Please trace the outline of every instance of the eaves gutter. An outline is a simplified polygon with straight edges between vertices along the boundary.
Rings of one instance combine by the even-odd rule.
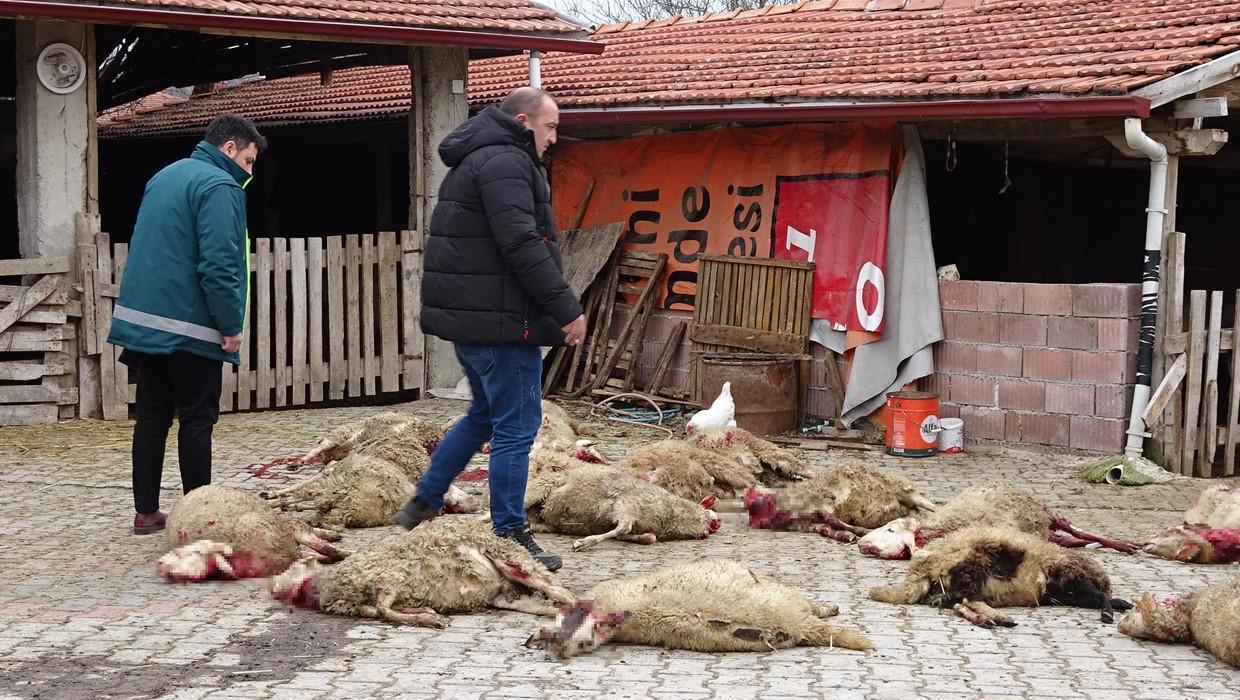
[[[477,48],[554,51],[591,54],[601,54],[606,45],[594,41],[543,36],[361,23],[342,22],[134,7],[25,0],[0,0],[0,16],[30,19],[48,19],[186,29],[203,29],[320,38],[324,40],[361,40],[386,43],[452,45]]]
[[[836,102],[705,105],[599,108],[562,106],[560,116],[561,125],[664,124],[718,122],[757,122],[895,120],[918,121],[992,119],[1038,119],[1150,117],[1150,100],[1141,97],[1129,96],[1103,96],[1095,97],[1000,98],[977,100],[948,100],[893,102]]]

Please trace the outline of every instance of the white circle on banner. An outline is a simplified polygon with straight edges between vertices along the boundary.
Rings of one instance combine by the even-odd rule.
[[[872,332],[877,330],[882,323],[885,303],[885,288],[883,271],[871,262],[866,262],[862,267],[859,274],[856,287],[856,312],[863,329]],[[868,283],[874,286],[877,296],[877,300],[873,312],[867,311],[864,299],[865,286]]]

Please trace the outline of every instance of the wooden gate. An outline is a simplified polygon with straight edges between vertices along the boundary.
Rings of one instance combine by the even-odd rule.
[[[250,307],[245,320],[240,366],[224,365],[221,412],[314,404],[327,401],[387,394],[421,388],[424,340],[418,322],[420,303],[418,282],[421,248],[418,234],[409,231],[303,239],[256,239],[250,258]],[[113,303],[123,277],[127,245],[110,243],[106,234],[97,234],[94,246],[81,247],[83,306],[83,354],[96,359],[97,371],[83,371],[83,392],[94,392],[100,412],[106,419],[124,418],[135,394],[124,365],[119,362],[119,349],[106,343]]]
[[[31,284],[0,285],[0,425],[24,425],[56,422],[61,417],[71,417],[79,397],[74,380],[75,357],[66,349],[74,337],[74,326],[68,323],[69,313],[78,311],[68,298],[68,274],[71,263],[68,257],[44,257],[40,258],[0,260],[0,276],[33,279]]]

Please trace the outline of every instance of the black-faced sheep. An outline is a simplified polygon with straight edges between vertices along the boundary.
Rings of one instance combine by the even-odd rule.
[[[921,604],[951,608],[974,624],[1013,626],[1015,622],[992,607],[1019,606],[1027,607],[1052,604],[1101,609],[1103,622],[1112,622],[1112,610],[1132,607],[1126,601],[1112,598],[1109,578],[1098,564],[1082,552],[1058,547],[1037,536],[1007,528],[971,527],[955,531],[934,541],[913,556],[904,582],[898,585],[874,588],[870,592],[871,599],[894,604]]]
[[[527,646],[549,649],[561,659],[590,651],[610,641],[706,652],[750,651],[760,652],[796,646],[826,646],[860,650],[873,649],[869,640],[860,633],[828,624],[825,619],[837,615],[837,607],[812,603],[798,591],[764,575],[757,574],[738,562],[722,559],[705,559],[653,573],[600,583],[584,599],[562,611],[554,627],[541,629],[526,641]]]
[[[939,507],[931,514],[921,514],[900,518],[875,529],[861,538],[857,546],[864,555],[888,559],[906,559],[927,543],[962,528],[974,525],[1009,528],[1040,537],[1060,546],[1077,547],[1093,542],[1124,552],[1135,552],[1135,545],[1099,536],[1077,529],[1064,517],[1048,507],[1032,494],[1004,482],[992,482],[967,488],[949,502]]]
[[[402,624],[443,628],[447,623],[444,614],[479,612],[491,607],[544,615],[555,615],[557,608],[530,598],[530,592],[541,592],[553,601],[567,604],[576,600],[567,590],[553,583],[549,572],[519,544],[493,535],[489,523],[474,518],[440,517],[376,545],[365,548],[338,565],[323,568],[314,562],[300,561],[269,582],[273,597],[295,606],[342,615],[366,617]]]
[[[314,478],[269,496],[273,506],[285,510],[316,510],[310,521],[315,525],[333,529],[378,527],[390,525],[394,514],[405,504],[415,487],[405,470],[390,461],[363,453],[355,453],[346,457],[321,478]],[[455,486],[450,486],[444,497],[444,512],[455,513],[473,512],[479,509],[477,499]]]
[[[699,503],[673,495],[629,472],[600,465],[588,465],[565,471],[543,473],[531,479],[527,488],[525,506],[531,526],[542,531],[584,536],[572,544],[576,551],[613,538],[645,544],[661,540],[701,539],[716,531],[720,522],[718,516],[708,508],[713,504],[713,498]]]
[[[1181,596],[1175,596],[1158,601],[1150,593],[1144,593],[1134,601],[1134,608],[1122,616],[1118,624],[1119,631],[1135,638],[1171,643],[1192,643],[1208,651],[1221,660],[1235,667],[1240,667],[1240,575],[1200,591]]]
[[[174,581],[198,581],[217,575],[227,578],[263,577],[280,572],[302,557],[301,545],[305,545],[330,561],[342,560],[349,553],[332,545],[327,540],[339,540],[335,533],[313,528],[295,517],[275,511],[258,496],[238,489],[217,485],[209,485],[192,490],[176,503],[169,514],[166,527],[170,543],[175,549],[160,559],[157,567],[161,574]]]
[[[732,457],[756,473],[763,484],[776,485],[789,481],[796,481],[809,476],[806,460],[799,452],[782,448],[741,428],[729,427],[700,431],[689,437],[688,441],[696,447]]]
[[[851,542],[871,529],[914,512],[933,510],[935,505],[924,497],[908,479],[864,464],[851,462],[833,465],[821,473],[779,491],[755,489],[746,494],[745,503],[752,528],[815,531],[839,541]]]

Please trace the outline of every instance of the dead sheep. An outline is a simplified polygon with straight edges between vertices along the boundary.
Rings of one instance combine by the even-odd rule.
[[[563,471],[593,464],[605,464],[603,458],[594,450],[590,441],[578,441],[574,444],[554,442],[546,443],[536,443],[530,450],[528,474],[530,478],[546,473]]]
[[[567,590],[553,583],[550,573],[519,544],[493,535],[489,523],[474,518],[440,517],[371,547],[364,548],[340,564],[325,568],[312,561],[300,561],[270,581],[270,593],[277,599],[295,606],[340,615],[371,618],[399,624],[442,628],[447,625],[446,614],[480,612],[490,607],[553,616],[557,608],[529,597],[532,592],[540,592],[555,602],[567,604],[576,600]]]
[[[985,626],[1015,626],[1011,618],[993,608],[1011,606],[1031,607],[1051,604],[1100,609],[1103,622],[1112,622],[1112,609],[1127,610],[1132,606],[1122,599],[1112,598],[1109,579],[1099,564],[1079,550],[1067,550],[1049,543],[1040,537],[1011,529],[979,526],[958,530],[932,542],[913,556],[904,582],[897,585],[873,588],[870,592],[871,599],[894,604],[921,604],[950,608],[974,624]]]
[[[1118,624],[1119,631],[1131,637],[1170,643],[1193,643],[1234,667],[1240,667],[1240,575],[1208,588],[1182,596],[1174,596],[1158,601],[1150,593],[1144,593],[1134,601],[1134,608],[1122,616]]]
[[[568,444],[577,443],[580,427],[578,423],[560,406],[550,401],[543,399],[541,404],[542,415],[541,424],[535,438],[534,446],[551,443]],[[480,448],[480,452],[489,454],[491,447],[490,442],[485,442]],[[464,415],[451,419],[445,427],[449,428],[462,419]],[[590,441],[587,446],[594,444]]]
[[[258,496],[238,489],[217,485],[208,485],[193,490],[179,500],[168,515],[166,527],[170,545],[175,549],[160,559],[157,567],[161,574],[173,581],[199,581],[217,575],[227,578],[265,577],[282,571],[302,557],[301,545],[305,545],[332,562],[346,557],[349,553],[328,543],[340,539],[336,533],[316,529],[294,517],[274,510]]]
[[[385,412],[345,424],[332,430],[312,449],[302,457],[302,462],[309,462],[321,456],[324,462],[339,461],[360,446],[379,440],[385,440],[397,435],[404,435],[416,442],[428,455],[443,437],[447,427],[416,416],[395,412]]]
[[[1077,529],[1063,516],[1051,509],[1031,493],[1005,482],[991,482],[969,487],[930,514],[918,514],[894,520],[863,536],[857,545],[864,555],[888,559],[906,559],[929,542],[962,528],[974,525],[1008,528],[1040,537],[1054,544],[1067,547],[1079,547],[1094,542],[1127,554],[1135,551],[1135,544],[1110,539]]]
[[[628,454],[618,465],[622,468],[632,470],[649,481],[676,495],[690,499],[699,499],[709,495],[732,497],[758,482],[762,471],[754,459],[747,464],[728,454],[701,448],[686,440],[668,439],[638,447]]]
[[[1240,488],[1223,485],[1216,485],[1205,488],[1195,496],[1192,504],[1185,513],[1184,522],[1188,524],[1202,525],[1213,528],[1240,528]]]
[[[561,659],[589,652],[610,641],[704,652],[760,652],[797,646],[827,646],[863,651],[873,649],[870,641],[858,632],[828,624],[825,619],[837,615],[837,606],[815,604],[796,590],[769,577],[754,572],[738,562],[724,559],[706,559],[652,573],[600,583],[582,600],[562,611],[554,627],[541,629],[527,640],[526,646],[548,649]]]
[[[755,489],[746,494],[745,507],[749,514],[750,528],[810,530],[843,542],[856,541],[856,537],[893,520],[915,512],[930,511],[936,507],[906,478],[856,461],[831,466],[821,473],[779,491]]]
[[[702,539],[719,529],[720,519],[710,508],[713,498],[699,503],[673,495],[629,472],[601,465],[589,465],[565,471],[543,473],[531,479],[527,488],[525,506],[530,524],[541,531],[584,536],[573,543],[573,550],[580,550],[613,538],[644,544],[671,540]]]
[[[689,442],[695,446],[709,451],[730,456],[751,469],[756,469],[760,481],[765,484],[774,485],[806,478],[810,475],[805,458],[798,452],[782,448],[741,428],[735,427],[725,427],[696,432],[689,438]]]
[[[283,510],[316,511],[310,520],[314,525],[332,529],[380,527],[390,525],[394,514],[405,504],[415,488],[405,470],[388,460],[362,453],[348,455],[338,463],[322,478],[311,479],[270,496],[272,506]],[[444,497],[444,512],[455,513],[476,512],[479,508],[478,499],[455,486],[450,486]]]

